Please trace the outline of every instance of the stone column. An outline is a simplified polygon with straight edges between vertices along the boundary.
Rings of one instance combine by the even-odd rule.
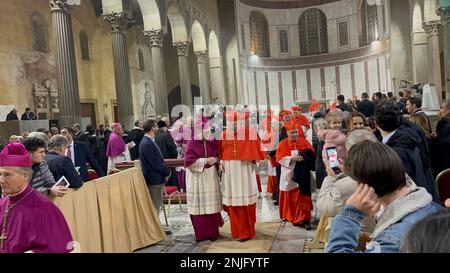
[[[153,69],[154,76],[155,90],[155,100],[156,114],[169,117],[168,96],[166,78],[165,66],[163,50],[163,29],[158,29],[156,30],[144,31],[144,35],[147,37],[149,45],[151,49]]]
[[[112,45],[115,80],[115,84],[117,103],[117,108],[118,120],[129,130],[133,128],[134,120],[134,115],[132,93],[130,74],[128,54],[125,31],[127,24],[127,16],[126,12],[122,12],[118,13],[112,13],[104,16],[104,20],[108,22],[111,30],[112,40]]]
[[[65,0],[50,0],[49,3],[51,10],[53,25],[53,29],[56,41],[56,63],[57,79],[59,102],[59,118],[61,126],[71,126],[75,123],[81,123],[80,101],[76,62],[73,37],[72,26],[70,11],[70,7]]]
[[[223,104],[227,104],[225,90],[225,85],[223,75],[222,62],[222,58],[220,57],[214,57],[216,58],[211,58],[209,59],[210,69],[210,73],[211,79],[210,77],[211,87],[211,95],[214,101],[215,97],[216,98],[215,102]]]
[[[181,41],[179,42],[173,42],[173,46],[177,48],[178,61],[179,65],[180,80],[181,94],[181,98],[182,104],[187,106],[192,110],[192,102],[191,81],[189,63],[189,49],[190,41]]]
[[[207,65],[208,55],[207,51],[206,50],[204,51],[198,51],[194,53],[197,57],[198,67],[199,79],[200,89],[200,93],[202,97],[202,102],[205,106],[211,102],[210,99],[209,90]]]
[[[423,27],[427,34],[428,40],[428,60],[429,64],[428,71],[428,82],[435,85],[439,101],[440,103],[442,100],[442,87],[441,68],[440,61],[439,38],[439,28],[441,25],[441,21],[438,20],[423,22]]]
[[[443,28],[446,32],[446,36],[447,40],[444,43],[445,48],[444,52],[445,56],[445,65],[446,69],[450,69],[450,16],[450,6],[445,6],[447,7],[442,7],[438,10],[438,14],[442,19],[444,28]],[[448,76],[450,79],[450,71],[446,71],[445,75],[447,75],[445,80],[446,84],[446,99],[450,99],[450,82],[446,80]]]

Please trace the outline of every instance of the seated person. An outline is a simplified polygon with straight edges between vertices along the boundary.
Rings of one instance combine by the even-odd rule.
[[[353,146],[350,150],[344,165],[345,173],[359,184],[355,193],[347,200],[344,208],[337,214],[332,224],[326,252],[330,253],[349,252],[356,252],[355,248],[358,246],[358,239],[360,232],[362,219],[368,215],[374,215],[380,211],[381,205],[384,208],[378,219],[371,241],[366,246],[366,252],[379,253],[399,253],[401,242],[411,227],[417,222],[427,216],[443,208],[432,201],[432,197],[424,188],[413,185],[408,185],[402,161],[395,151],[387,146],[378,142],[367,140]]]

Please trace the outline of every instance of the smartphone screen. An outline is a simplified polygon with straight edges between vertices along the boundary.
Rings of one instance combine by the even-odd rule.
[[[334,147],[330,148],[327,148],[326,151],[327,153],[329,166],[333,169],[337,168],[339,167],[339,163],[337,153],[337,149]]]

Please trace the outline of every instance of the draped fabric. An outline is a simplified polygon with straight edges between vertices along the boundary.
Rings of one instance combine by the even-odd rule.
[[[139,168],[133,168],[114,175],[98,179],[85,184],[82,188],[75,190],[69,190],[68,194],[62,198],[54,198],[53,201],[65,217],[73,237],[78,244],[82,253],[127,253],[156,243],[165,239],[165,233],[160,222],[159,217],[151,200],[142,172]]]

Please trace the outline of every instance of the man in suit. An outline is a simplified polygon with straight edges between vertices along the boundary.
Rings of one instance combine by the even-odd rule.
[[[165,163],[161,152],[155,142],[155,138],[157,130],[156,124],[154,120],[149,120],[144,123],[144,129],[145,135],[140,144],[139,149],[141,168],[153,203],[159,214],[160,207],[162,203],[163,199],[164,184],[168,181],[171,175],[171,172]]]
[[[75,123],[77,124],[74,124],[72,128],[74,132],[73,137],[73,139],[78,141],[80,139],[82,135],[82,131],[81,126],[79,123]]]
[[[94,157],[90,152],[89,148],[86,144],[82,142],[74,141],[74,132],[72,128],[68,127],[63,127],[61,130],[61,134],[67,138],[69,144],[65,153],[65,155],[71,159],[74,166],[79,168],[79,172],[82,178],[85,182],[89,181],[89,178],[87,170],[87,164],[88,162],[95,171],[100,178],[106,175],[103,170]]]
[[[26,108],[25,113],[22,114],[21,119],[22,120],[35,120],[37,119],[36,115],[33,112],[32,113],[30,108]]]
[[[162,120],[157,122],[158,130],[155,137],[155,142],[158,146],[161,151],[162,155],[164,159],[174,159],[178,158],[178,152],[176,144],[170,133],[168,133],[167,124],[165,121]],[[167,184],[171,186],[179,186],[175,168],[170,168],[173,175],[170,178]]]
[[[133,161],[139,159],[139,146],[145,134],[142,128],[143,128],[143,122],[141,121],[136,121],[135,123],[135,127],[131,130],[129,139],[130,143],[132,141],[137,145],[130,150],[131,156],[131,158]]]
[[[371,117],[374,115],[375,103],[369,100],[369,96],[367,92],[363,92],[361,96],[362,100],[358,105],[357,108],[358,112],[361,112],[367,118]]]
[[[11,110],[8,114],[6,118],[6,121],[17,120],[18,120],[17,111],[15,108]]]
[[[353,111],[352,107],[345,103],[345,97],[344,95],[340,95],[337,97],[338,103],[337,108],[341,109],[343,112],[348,111],[346,112],[351,112]]]
[[[44,160],[47,162],[48,166],[54,177],[55,181],[58,181],[63,175],[70,184],[70,188],[78,188],[82,187],[83,183],[82,179],[71,162],[70,158],[63,155],[67,152],[66,151],[68,143],[67,139],[61,135],[56,135],[51,138],[49,145],[49,149],[48,153],[44,156]]]

